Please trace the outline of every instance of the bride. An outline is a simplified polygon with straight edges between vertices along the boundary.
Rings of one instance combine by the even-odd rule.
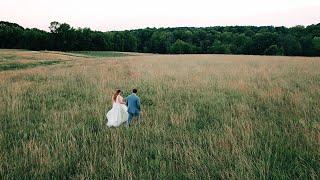
[[[108,127],[113,127],[111,126],[117,127],[128,120],[128,116],[127,107],[125,104],[126,104],[122,96],[121,95],[121,90],[117,90],[113,96],[112,97],[112,102],[113,106],[111,110],[107,112],[106,116],[108,121],[107,124]]]

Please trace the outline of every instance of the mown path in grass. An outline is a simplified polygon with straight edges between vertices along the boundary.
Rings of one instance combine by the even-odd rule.
[[[32,68],[38,66],[43,66],[57,64],[63,62],[61,61],[39,61],[37,62],[24,63],[14,62],[4,63],[0,63],[0,71],[13,70],[23,69],[28,68]]]
[[[74,54],[78,54],[85,55],[91,57],[119,57],[128,56],[131,54],[118,52],[110,51],[71,51],[70,53]]]

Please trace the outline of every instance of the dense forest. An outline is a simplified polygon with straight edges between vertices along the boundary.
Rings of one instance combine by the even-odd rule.
[[[8,22],[0,21],[0,48],[11,48],[37,50],[81,51],[83,50],[104,51],[146,52],[150,53],[175,54],[189,54],[194,53],[205,54],[241,54],[264,55],[310,56],[320,56],[320,24],[307,26],[297,26],[289,28],[285,27],[261,26],[263,27],[247,26],[231,26],[223,27],[219,26],[213,27],[196,28],[192,27],[166,28],[149,28],[133,30],[104,32],[94,31],[88,28],[73,28],[69,24],[54,22],[50,23],[50,32],[48,32],[34,28],[24,28],[17,24]]]

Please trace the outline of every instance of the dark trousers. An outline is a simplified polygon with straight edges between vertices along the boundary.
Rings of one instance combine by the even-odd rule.
[[[129,113],[128,122],[127,120],[127,125],[130,125],[133,118],[135,118],[136,117],[139,121],[140,117],[140,113],[133,113],[127,112]]]

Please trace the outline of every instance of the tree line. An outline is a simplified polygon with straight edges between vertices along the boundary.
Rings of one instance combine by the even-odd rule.
[[[90,28],[72,28],[68,23],[51,22],[49,28],[49,32],[33,28],[25,28],[15,23],[0,21],[0,48],[9,48],[39,50],[76,51],[115,51],[156,53],[167,54],[190,54],[194,53],[205,54],[237,54],[260,55],[275,55],[298,56],[320,56],[320,24],[305,26],[297,26],[289,28],[285,27],[261,26],[263,27],[249,26],[229,26],[223,27],[219,26],[198,28],[192,27],[164,28],[149,28],[133,30],[104,32],[91,30]]]

